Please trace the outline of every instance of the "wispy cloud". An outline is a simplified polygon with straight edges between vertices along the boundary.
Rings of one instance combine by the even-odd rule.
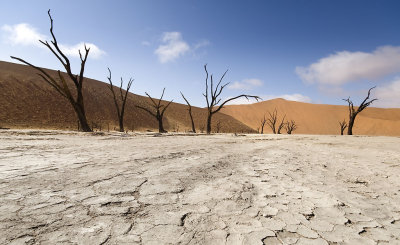
[[[80,49],[83,56],[84,54],[84,47],[90,48],[89,55],[88,57],[90,57],[94,59],[97,59],[104,55],[106,53],[95,45],[96,44],[88,43],[81,42],[75,45],[67,45],[59,44],[60,48],[66,55],[75,57],[79,57],[79,51]]]
[[[196,50],[200,48],[205,47],[211,44],[210,43],[208,40],[202,40],[193,45],[193,49]]]
[[[307,67],[296,67],[296,72],[302,80],[308,83],[314,83],[326,85],[342,85],[346,83],[365,79],[372,80],[381,78],[389,74],[400,72],[400,47],[390,46],[382,46],[370,53],[364,52],[359,52],[341,51],[323,58],[312,64]]]
[[[142,40],[141,45],[145,46],[149,46],[152,44],[148,41],[143,41]]]
[[[38,41],[41,40],[45,40],[46,36],[38,32],[35,28],[30,25],[26,23],[20,23],[22,24],[10,25],[3,25],[1,29],[3,31],[5,39],[6,42],[14,46],[15,45],[32,46],[45,47]]]
[[[180,32],[165,32],[163,35],[162,42],[165,43],[161,45],[155,50],[155,54],[158,56],[160,63],[164,63],[175,60],[186,53],[190,50],[190,46],[183,40],[182,35]]]
[[[378,86],[376,89],[374,98],[378,98],[378,99],[375,103],[374,101],[374,106],[383,107],[395,108],[399,108],[400,106],[400,76],[393,81],[382,86]]]
[[[312,101],[310,97],[300,94],[296,93],[295,94],[291,94],[273,95],[263,95],[259,97],[261,97],[263,101],[268,100],[279,98],[285,99],[286,100],[302,102],[311,103]],[[233,101],[229,103],[227,103],[231,105],[236,104],[252,104],[257,102],[256,100],[252,99],[248,100],[245,98],[240,98],[238,99]]]
[[[49,38],[45,35],[39,32],[32,26],[26,23],[20,23],[22,24],[11,25],[3,25],[1,29],[4,35],[6,43],[13,45],[34,46],[43,48],[47,48],[38,40],[45,40]],[[85,42],[80,42],[80,43],[73,45],[59,44],[60,49],[67,55],[75,57],[79,57],[79,50],[84,51]],[[90,48],[89,57],[95,59],[99,58],[106,53],[93,43],[86,43],[86,46]]]
[[[263,85],[263,83],[260,79],[254,78],[250,78],[252,79],[244,79],[241,81],[236,81],[228,85],[228,88],[234,90],[250,90],[256,87],[259,87]]]
[[[173,61],[187,54],[188,53],[192,53],[195,57],[195,51],[199,49],[209,45],[211,43],[207,40],[202,40],[192,45],[191,45],[184,40],[182,36],[182,33],[178,32],[164,32],[162,39],[162,44],[158,46],[158,47],[154,52],[158,57],[158,58],[161,63],[165,63]]]

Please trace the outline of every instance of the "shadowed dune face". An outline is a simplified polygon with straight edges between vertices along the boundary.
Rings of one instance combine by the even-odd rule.
[[[286,120],[296,120],[298,128],[294,133],[307,134],[340,134],[340,130],[339,121],[346,119],[348,122],[348,108],[346,105],[342,106],[313,104],[299,102],[289,101],[282,99],[276,99],[248,105],[230,105],[223,109],[222,112],[233,117],[254,129],[260,128],[260,122],[264,114],[268,115],[268,111],[272,112],[276,108],[278,112],[278,121],[286,114]],[[353,130],[354,134],[373,135],[400,136],[400,109],[367,108],[358,115]],[[266,125],[263,132],[272,133],[271,129]]]
[[[35,70],[27,66],[0,61],[0,126],[4,127],[19,128],[35,128],[68,129],[77,130],[77,118],[70,104],[36,74]],[[118,119],[111,93],[105,83],[90,79],[86,79],[84,85],[84,100],[87,117],[90,125],[100,127],[104,130],[108,129],[113,130],[118,128]],[[147,97],[140,96],[129,92],[124,120],[126,130],[147,130],[145,129],[158,130],[158,125],[156,119],[152,117],[146,112],[135,107],[135,105],[146,106],[149,101]],[[187,106],[182,104],[172,103],[165,113],[164,120],[164,127],[169,131],[179,130],[180,131],[186,131],[191,130],[190,119],[187,110]],[[213,119],[213,125],[215,129],[216,122],[221,121],[220,132],[254,132],[254,130],[230,116],[219,113]],[[193,115],[197,130],[200,132],[200,128],[205,128],[206,122],[206,110],[202,108],[193,107]],[[51,74],[55,74],[55,71],[48,70]]]

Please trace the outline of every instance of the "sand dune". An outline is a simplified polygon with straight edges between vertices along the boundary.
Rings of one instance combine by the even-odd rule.
[[[58,94],[50,86],[40,79],[35,70],[27,66],[0,61],[0,127],[23,128],[71,129],[77,130],[77,120],[74,111],[68,102]],[[118,128],[118,123],[116,111],[112,99],[111,94],[105,83],[87,78],[84,85],[85,107],[90,125],[102,126],[103,131],[109,127],[112,129]],[[146,129],[158,130],[158,125],[156,119],[152,117],[146,112],[135,107],[135,105],[145,106],[149,102],[149,98],[130,93],[128,97],[127,106],[125,116],[125,128],[129,130],[148,130]],[[164,125],[166,130],[173,131],[183,131],[191,129],[190,119],[187,112],[187,106],[173,102],[166,112],[164,118]],[[213,118],[214,122],[221,121],[221,132],[253,132],[254,130],[233,118],[223,114],[219,113]],[[205,128],[206,112],[203,108],[194,107],[193,112],[194,120],[198,130]],[[54,74],[55,71],[48,70]]]
[[[35,71],[29,67],[22,65],[0,61],[0,127],[22,128],[77,129],[77,120],[74,112],[69,104],[49,86],[38,78]],[[348,118],[348,106],[323,105],[289,101],[281,99],[275,99],[248,105],[232,105],[228,106],[215,116],[213,126],[215,127],[217,121],[222,121],[221,132],[255,132],[260,126],[260,121],[264,114],[277,108],[280,117],[286,114],[288,120],[294,119],[300,127],[293,133],[308,134],[339,134],[339,122]],[[86,80],[84,88],[86,110],[90,124],[101,126],[103,130],[109,127],[113,129],[118,127],[117,118],[111,95],[105,83],[90,79]],[[354,129],[354,134],[400,136],[400,109],[368,108],[358,115]],[[138,109],[133,105],[146,105],[148,98],[130,93],[127,105],[125,120],[125,127],[129,130],[136,130],[157,129],[157,121],[142,110]],[[181,131],[190,130],[190,120],[185,105],[173,103],[166,113],[164,122],[166,130],[173,131]],[[206,112],[204,108],[193,107],[193,112],[197,129],[205,128]],[[266,127],[264,131],[270,133],[270,129]]]
[[[260,121],[265,113],[268,115],[268,111],[272,112],[276,107],[279,119],[286,114],[287,119],[296,121],[299,126],[295,133],[308,134],[336,134],[340,133],[339,121],[346,119],[348,122],[348,106],[342,106],[304,103],[300,102],[289,101],[282,99],[276,99],[248,105],[230,105],[223,109],[222,112],[233,117],[254,129],[260,128]],[[364,110],[357,116],[355,126],[353,129],[353,134],[372,135],[385,135],[400,136],[400,109],[391,109],[373,108],[371,107]],[[266,126],[264,132],[271,133],[271,129]]]

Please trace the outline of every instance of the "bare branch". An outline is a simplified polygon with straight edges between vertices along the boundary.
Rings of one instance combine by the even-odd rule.
[[[136,105],[136,107],[141,109],[147,112],[151,115],[155,117],[156,117],[156,114],[155,114],[150,110],[147,108],[140,106]]]
[[[229,102],[237,99],[241,97],[245,97],[248,101],[250,97],[251,98],[257,99],[256,100],[257,102],[262,99],[258,96],[248,95],[243,94],[226,100],[214,111],[211,113],[215,113],[222,109],[225,104]]]

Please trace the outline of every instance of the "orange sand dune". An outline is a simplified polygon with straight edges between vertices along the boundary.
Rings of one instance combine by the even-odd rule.
[[[34,69],[27,66],[23,65],[0,61],[0,127],[21,128],[77,129],[77,119],[71,105],[52,88],[48,84],[41,80]],[[111,94],[105,83],[90,79],[86,79],[84,85],[84,101],[89,123],[99,129],[100,127],[104,130],[118,128],[118,118]],[[135,105],[146,106],[149,101],[148,97],[145,97],[129,93],[125,115],[125,129],[130,130],[158,130],[158,125],[156,119],[142,110],[135,107]],[[166,130],[173,131],[187,131],[191,129],[190,119],[187,110],[187,106],[173,102],[164,114],[164,126]],[[213,118],[215,128],[217,121],[221,121],[220,132],[254,132],[254,130],[233,118],[218,112]],[[200,132],[201,128],[205,129],[206,113],[206,109],[194,107],[193,112],[194,120],[198,131]],[[48,70],[52,75],[56,71]]]
[[[233,117],[254,129],[260,128],[260,122],[264,114],[268,115],[268,111],[272,112],[276,107],[279,119],[285,114],[288,120],[295,120],[298,125],[298,129],[293,133],[310,134],[340,134],[339,121],[346,119],[348,122],[348,108],[346,105],[340,106],[334,105],[314,104],[290,101],[282,99],[276,99],[248,105],[230,105],[223,109],[222,112]],[[386,109],[370,107],[358,114],[352,134],[373,135],[377,135],[400,136],[400,109]],[[266,125],[263,132],[272,133],[271,129]]]

